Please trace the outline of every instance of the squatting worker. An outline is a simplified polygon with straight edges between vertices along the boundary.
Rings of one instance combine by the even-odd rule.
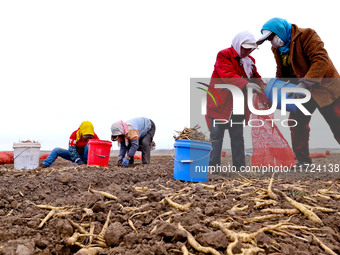
[[[156,128],[154,122],[148,118],[142,117],[138,117],[125,121],[120,120],[112,124],[111,129],[111,141],[118,141],[119,147],[120,145],[120,150],[117,162],[118,165],[127,166],[134,163],[133,159],[135,154],[137,150],[141,150],[142,154],[142,164],[150,164],[150,152],[155,145],[153,141],[153,136],[154,138]]]
[[[277,64],[276,78],[293,78],[298,79],[298,83],[297,87],[310,90],[312,98],[303,106],[312,114],[317,107],[330,127],[336,140],[340,145],[340,88],[339,75],[328,54],[324,47],[324,43],[313,29],[307,28],[299,28],[297,25],[288,23],[286,20],[279,18],[272,18],[263,25],[261,32],[262,36],[257,42],[258,46],[266,40],[270,41],[272,45],[272,51]],[[297,161],[297,166],[301,166],[312,162],[309,154],[309,137],[310,129],[309,124],[311,119],[311,115],[305,115],[299,110],[295,113],[290,113],[289,119],[297,121],[290,123],[292,145]],[[301,98],[305,95],[301,93],[292,93],[294,98]]]
[[[225,129],[228,129],[231,142],[231,146],[233,166],[238,170],[245,165],[245,154],[243,132],[243,121],[248,122],[250,114],[246,101],[247,95],[247,88],[252,88],[254,92],[262,93],[261,87],[265,86],[256,68],[254,58],[249,55],[253,50],[257,48],[255,37],[250,33],[245,31],[236,35],[232,41],[231,47],[223,50],[218,53],[208,91],[213,94],[218,94],[221,100],[221,104],[217,99],[217,105],[209,95],[207,95],[207,112],[206,119],[210,132],[210,139],[212,143],[212,150],[210,157],[209,165],[212,166],[220,165],[221,161],[221,153]],[[233,114],[233,98],[231,92],[227,89],[215,88],[215,84],[231,84],[236,86],[243,91],[245,100],[244,104],[245,110],[245,115],[237,115]],[[225,124],[214,124],[214,119],[221,119],[229,121]],[[234,124],[230,124],[232,121]]]
[[[95,132],[94,133],[94,128],[93,124],[89,121],[85,121],[81,123],[78,129],[73,132],[70,137],[69,142],[69,146],[68,150],[60,148],[56,148],[52,150],[52,151],[43,163],[42,166],[44,168],[49,167],[57,158],[59,156],[67,160],[69,160],[79,165],[86,164],[88,157],[88,143],[90,139],[99,139]]]

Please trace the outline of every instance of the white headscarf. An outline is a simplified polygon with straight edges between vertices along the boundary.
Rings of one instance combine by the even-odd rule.
[[[232,41],[232,46],[239,56],[240,56],[241,51],[241,47],[243,43],[252,44],[256,45],[256,40],[254,36],[254,35],[247,31],[243,31],[236,35]],[[241,57],[240,62],[243,66],[245,72],[247,76],[249,79],[252,73],[254,63],[248,56],[246,57],[242,58]]]

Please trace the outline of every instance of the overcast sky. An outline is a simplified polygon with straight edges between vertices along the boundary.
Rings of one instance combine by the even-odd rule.
[[[281,17],[301,27],[310,27],[315,29],[325,43],[325,47],[338,70],[340,70],[339,34],[335,29],[339,24],[339,11],[332,0],[316,1],[225,1],[174,0],[170,1],[150,0],[112,1],[61,0],[21,1],[0,1],[0,82],[1,86],[0,117],[0,150],[12,150],[13,142],[29,139],[39,141],[44,151],[59,147],[67,148],[69,135],[77,129],[82,121],[88,120],[92,122],[100,139],[110,140],[110,125],[119,119],[127,120],[141,115],[150,118],[156,123],[156,133],[155,140],[158,148],[173,148],[174,130],[181,130],[190,124],[189,94],[190,78],[200,77],[207,78],[211,76],[218,51],[230,46],[233,38],[239,31],[248,30],[258,38],[263,24],[272,17]],[[251,55],[255,57],[258,70],[262,77],[275,77],[275,63],[268,41]],[[313,120],[311,147],[338,147],[327,125],[327,123]]]

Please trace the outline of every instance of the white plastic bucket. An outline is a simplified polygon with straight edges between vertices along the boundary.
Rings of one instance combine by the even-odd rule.
[[[13,144],[14,154],[14,169],[19,170],[25,169],[27,170],[34,169],[39,167],[40,149],[41,146],[40,143],[28,142],[24,142],[20,143],[15,143]]]

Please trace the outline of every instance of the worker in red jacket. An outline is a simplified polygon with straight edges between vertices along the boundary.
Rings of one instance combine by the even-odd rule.
[[[244,104],[245,108],[245,115],[237,115],[233,114],[233,98],[231,92],[227,89],[215,88],[215,84],[230,84],[236,86],[246,94],[247,88],[251,88],[254,92],[262,93],[261,87],[264,87],[265,85],[256,69],[254,58],[249,55],[253,50],[257,48],[255,37],[250,33],[245,31],[236,35],[232,41],[232,46],[219,52],[215,64],[208,91],[213,94],[217,93],[221,100],[216,104],[214,100],[207,94],[207,111],[206,118],[208,126],[210,130],[210,139],[212,143],[212,152],[211,150],[209,165],[212,166],[220,165],[221,161],[221,153],[225,129],[229,129],[229,134],[231,141],[231,146],[233,165],[238,172],[241,166],[245,166],[245,154],[243,132],[243,123],[247,123],[249,119],[250,113],[246,103],[246,95]],[[220,119],[227,120],[229,123],[214,125],[214,119]],[[230,124],[231,122],[240,124]]]
[[[69,142],[69,146],[68,150],[60,148],[56,148],[52,150],[52,151],[43,163],[42,166],[44,168],[49,167],[59,156],[67,160],[69,160],[79,165],[86,164],[88,157],[88,143],[90,139],[99,139],[94,130],[93,124],[89,121],[85,121],[81,123],[78,129],[73,132],[70,137]]]

